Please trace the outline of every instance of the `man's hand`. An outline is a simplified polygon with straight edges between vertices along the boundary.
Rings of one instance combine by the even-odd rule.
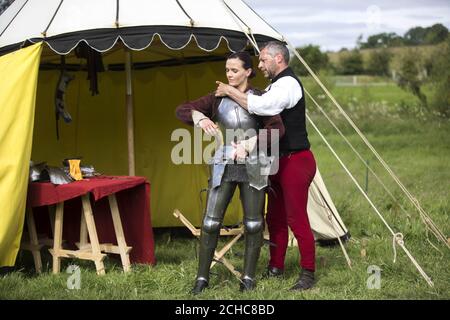
[[[235,159],[239,161],[243,161],[246,157],[247,156],[247,152],[242,144],[240,143],[237,144],[233,142],[231,142],[231,144],[234,149],[233,160]]]
[[[247,109],[248,109],[247,102],[247,94],[238,90],[238,89],[230,85],[223,83],[219,81],[215,81],[218,86],[216,91],[215,94],[216,97],[223,97],[227,96],[237,102],[242,108]]]
[[[229,89],[231,86],[227,84],[225,84],[219,81],[216,81],[216,83],[218,86],[216,90],[215,95],[217,97],[221,97],[228,96],[229,94]]]
[[[208,118],[203,118],[198,122],[198,126],[203,129],[204,132],[212,136],[216,135],[218,132],[218,126],[212,121]]]

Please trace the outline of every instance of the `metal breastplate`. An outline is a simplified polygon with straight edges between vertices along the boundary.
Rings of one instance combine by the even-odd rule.
[[[218,108],[216,118],[218,122],[220,130],[224,138],[224,145],[230,145],[232,141],[239,141],[249,137],[244,135],[244,132],[252,136],[256,134],[259,128],[259,124],[255,116],[250,114],[249,112],[241,107],[234,101],[228,98],[223,98]],[[233,131],[237,134],[226,134]]]
[[[219,106],[214,120],[217,121],[220,132],[220,137],[216,137],[219,146],[216,150],[215,154],[211,162],[211,188],[217,187],[221,183],[224,173],[226,165],[236,165],[231,156],[233,149],[231,145],[231,141],[238,142],[249,138],[258,134],[260,126],[257,116],[251,114],[246,110],[239,106],[236,102],[229,98],[224,97]],[[251,185],[259,190],[267,185],[267,175],[262,176],[260,173],[260,165],[254,161],[251,165],[247,160],[241,165],[245,165],[248,176],[248,180]]]
[[[233,100],[226,97],[222,99],[222,100],[217,110],[217,113],[214,120],[218,123],[220,134],[217,138],[219,147],[216,151],[215,156],[215,161],[229,159],[233,149],[231,145],[232,141],[236,143],[242,140],[244,140],[256,135],[259,128],[259,124],[255,116],[250,114],[249,112],[241,107]]]

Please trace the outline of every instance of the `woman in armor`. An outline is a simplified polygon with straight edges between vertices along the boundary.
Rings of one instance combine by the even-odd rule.
[[[207,134],[215,136],[220,144],[210,162],[211,175],[210,175],[206,209],[203,219],[201,230],[198,271],[196,281],[192,293],[197,294],[207,287],[209,282],[209,271],[216,247],[225,212],[237,186],[239,187],[244,216],[245,251],[244,258],[244,267],[240,287],[241,291],[255,289],[255,279],[256,267],[263,241],[264,219],[263,214],[265,194],[272,157],[265,151],[269,145],[273,148],[284,133],[284,127],[280,116],[262,116],[252,115],[242,108],[233,100],[227,97],[216,97],[214,92],[195,100],[177,106],[176,113],[177,118],[187,124],[199,127]],[[249,79],[255,76],[251,57],[248,52],[236,52],[227,57],[225,69],[229,84],[241,91],[260,95],[262,93],[250,86]]]

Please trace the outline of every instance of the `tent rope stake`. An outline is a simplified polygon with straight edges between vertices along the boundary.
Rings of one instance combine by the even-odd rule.
[[[404,237],[402,233],[399,232],[393,235],[393,248],[394,254],[393,263],[396,263],[396,255],[397,257],[396,246],[395,248],[396,243],[400,245],[401,243],[403,246],[404,242],[403,237],[404,239]]]

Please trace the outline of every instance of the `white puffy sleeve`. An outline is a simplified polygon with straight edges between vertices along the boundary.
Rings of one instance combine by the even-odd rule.
[[[247,99],[248,111],[252,114],[263,116],[272,116],[278,114],[284,110],[294,107],[302,97],[302,91],[299,83],[293,77],[287,76],[288,77],[283,77],[273,83],[268,91],[261,96],[249,94]]]

